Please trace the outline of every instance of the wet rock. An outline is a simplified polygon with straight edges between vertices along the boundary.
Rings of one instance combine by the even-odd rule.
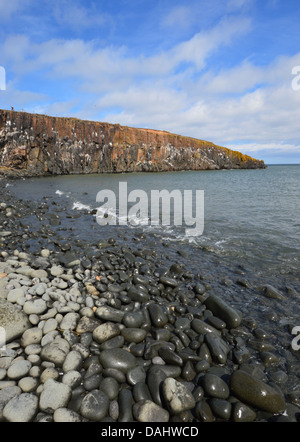
[[[251,422],[255,421],[256,417],[256,412],[250,407],[243,403],[238,401],[234,404],[233,409],[233,421],[236,422]]]
[[[147,385],[151,394],[152,398],[152,399],[157,405],[162,406],[161,392],[161,388],[165,379],[168,377],[162,369],[162,367],[159,368],[155,366],[154,366],[148,371],[147,378]]]
[[[117,398],[119,391],[119,385],[115,378],[110,377],[106,377],[100,382],[99,389],[105,393],[109,399],[111,401]]]
[[[151,393],[150,392],[148,387],[145,382],[139,382],[135,384],[133,390],[133,395],[135,402],[145,401],[147,400],[152,401]]]
[[[104,321],[113,321],[111,322],[121,323],[125,312],[114,308],[109,306],[101,306],[96,310],[95,315],[98,318]]]
[[[126,374],[130,369],[135,367],[137,364],[136,358],[128,351],[118,348],[113,348],[115,349],[105,350],[100,353],[99,360],[104,368],[113,368],[121,371]]]
[[[285,409],[286,405],[283,396],[276,390],[267,384],[251,375],[241,370],[238,370],[231,375],[230,384],[233,393],[243,402],[264,411],[272,413],[282,413]]]
[[[195,410],[195,415],[198,420],[202,422],[214,422],[215,420],[215,416],[214,416],[210,406],[209,405],[205,399],[203,399],[197,403]]]
[[[230,402],[229,401],[217,398],[214,398],[209,401],[210,408],[215,416],[221,419],[228,420],[230,419],[232,410],[232,406]]]
[[[212,356],[214,360],[221,364],[225,364],[227,360],[227,356],[230,350],[230,349],[226,342],[217,335],[214,333],[207,333],[205,336],[205,340]]]
[[[229,388],[225,382],[218,376],[210,373],[206,373],[202,379],[201,385],[202,385],[206,394],[211,397],[216,398],[222,399],[226,399],[228,398],[230,393]]]
[[[139,366],[138,366],[131,369],[127,372],[127,380],[130,385],[134,385],[141,382],[145,382],[146,378],[146,373],[143,367]]]
[[[147,334],[147,331],[142,329],[134,328],[126,328],[121,330],[121,333],[125,340],[126,341],[130,343],[138,343],[143,342]]]
[[[131,391],[127,389],[122,389],[120,392],[118,400],[119,408],[119,413],[118,422],[132,422],[133,420],[132,410],[134,403],[133,397]]]
[[[264,285],[264,292],[265,296],[272,299],[285,300],[286,300],[286,297],[277,289],[270,285],[266,285],[265,287]]]
[[[242,319],[242,315],[237,310],[230,306],[221,298],[215,295],[210,295],[204,303],[208,309],[212,311],[214,315],[215,315],[224,321],[229,329],[233,328],[237,328],[241,323]]]
[[[159,355],[166,363],[167,364],[173,365],[181,367],[183,366],[183,359],[177,354],[173,351],[166,347],[162,346],[158,351]]]

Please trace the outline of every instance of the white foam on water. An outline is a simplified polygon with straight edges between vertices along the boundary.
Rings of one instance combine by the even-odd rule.
[[[73,203],[72,210],[80,210],[78,211],[85,210],[90,211],[92,210],[91,206],[87,205],[84,204],[79,201],[76,201]]]

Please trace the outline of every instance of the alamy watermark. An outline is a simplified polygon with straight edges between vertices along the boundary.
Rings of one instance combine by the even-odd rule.
[[[295,91],[300,91],[300,66],[294,66],[292,70],[292,74],[294,77],[292,81],[292,89]]]
[[[0,90],[5,91],[6,89],[6,72],[4,68],[5,67],[0,66]]]
[[[295,326],[292,331],[292,335],[295,335],[295,337],[292,341],[291,346],[294,351],[299,351],[300,349],[300,326]]]
[[[2,354],[6,353],[6,333],[5,328],[1,327],[0,328],[0,355],[4,355]]]
[[[128,195],[128,187],[127,182],[120,182],[117,196],[114,191],[107,189],[98,192],[96,201],[102,205],[97,209],[96,220],[100,226],[112,225],[127,226],[125,225],[138,226],[184,226],[186,236],[199,236],[203,234],[204,228],[204,191],[200,190],[193,191],[188,189],[183,191],[175,189],[171,191],[165,190],[151,190],[149,196],[146,191],[138,189],[131,191]]]

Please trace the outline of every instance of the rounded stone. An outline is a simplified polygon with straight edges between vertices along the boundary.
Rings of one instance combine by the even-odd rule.
[[[119,335],[120,334],[120,330],[118,326],[113,323],[107,322],[105,323],[100,325],[96,328],[94,329],[93,334],[93,339],[97,342],[101,344],[102,343]]]
[[[71,370],[64,374],[62,378],[62,383],[66,384],[67,385],[71,388],[75,388],[80,385],[82,381],[82,377],[79,371]]]
[[[50,270],[51,275],[55,277],[61,276],[64,272],[63,268],[60,266],[52,266]]]
[[[29,393],[23,393],[17,396],[16,396],[9,401],[5,406],[3,410],[3,417],[9,422],[21,423],[27,422],[31,422],[34,418],[38,410],[38,399],[36,395]]]
[[[69,371],[79,371],[82,365],[83,361],[83,359],[81,355],[78,351],[74,351],[74,350],[68,353],[63,363],[63,367],[62,365],[63,370],[65,373]]]
[[[8,378],[12,380],[17,380],[23,378],[21,377],[26,377],[30,370],[32,366],[32,365],[29,361],[25,360],[20,360],[15,362],[8,368],[7,373]]]
[[[67,385],[56,381],[52,379],[48,379],[44,384],[44,388],[40,396],[39,406],[42,411],[49,412],[53,412],[59,408],[63,408],[67,407],[68,403],[70,400],[72,393],[71,388]]]
[[[29,329],[24,332],[21,339],[21,343],[22,347],[26,347],[33,344],[38,344],[41,342],[43,335],[43,330],[37,327],[35,327],[30,329]]]
[[[44,325],[43,330],[43,334],[46,334],[53,331],[57,329],[58,325],[58,324],[57,320],[53,318],[49,318]]]
[[[109,400],[113,400],[117,398],[119,391],[119,385],[117,381],[113,378],[112,377],[109,377],[105,378],[100,382],[99,389],[105,393],[109,399]]]
[[[0,323],[5,332],[6,344],[18,338],[23,334],[25,330],[29,329],[31,325],[28,319],[28,316],[15,305],[3,299],[0,299]]]
[[[21,288],[17,288],[10,291],[7,296],[7,301],[12,303],[16,303],[19,298],[24,296],[24,290]]]
[[[56,365],[60,367],[62,366],[68,353],[70,348],[68,343],[66,340],[62,339],[58,339],[57,341],[52,342],[48,344],[44,347],[43,348],[40,355],[42,360],[49,361],[47,362],[52,362]]]
[[[156,422],[160,423],[169,421],[169,412],[150,400],[146,400],[135,403],[133,407],[133,415],[135,419],[139,422],[146,423]]]
[[[168,322],[168,318],[163,309],[160,305],[156,304],[150,304],[148,307],[149,312],[151,320],[154,326],[158,328],[163,328]]]
[[[183,366],[183,362],[182,358],[173,351],[163,346],[162,346],[158,351],[160,357],[168,364],[181,367]]]
[[[48,367],[41,373],[40,377],[40,381],[44,384],[49,379],[58,380],[59,378],[59,374],[58,370],[53,367]]]
[[[18,385],[24,393],[28,393],[33,392],[35,391],[39,383],[38,380],[32,377],[28,376],[21,379],[20,380],[18,383]]]
[[[121,333],[127,342],[132,343],[138,343],[142,342],[145,338],[147,334],[147,331],[143,329],[135,328],[124,328],[126,329],[122,329]]]
[[[82,419],[79,414],[72,410],[70,410],[66,408],[60,408],[54,411],[53,418],[54,422],[63,423],[75,423],[82,422]]]
[[[215,295],[210,295],[205,302],[206,307],[213,312],[214,316],[215,315],[224,321],[229,329],[233,328],[237,328],[241,323],[242,317],[241,313],[232,307],[227,304],[223,299]]]
[[[251,375],[241,370],[237,370],[231,375],[230,384],[233,394],[243,402],[264,411],[272,413],[281,413],[286,409],[286,404],[283,396],[276,390],[267,384]]]
[[[184,411],[189,410],[195,407],[196,403],[194,398],[192,394],[185,385],[177,381],[173,378],[166,378],[163,383],[162,388],[162,392],[168,408],[172,414],[178,414]]]
[[[80,319],[80,315],[78,313],[72,312],[68,312],[63,318],[59,325],[59,328],[62,330],[76,330],[77,325]]]
[[[125,313],[126,312],[121,311],[109,306],[105,306],[103,305],[96,310],[95,315],[98,318],[104,321],[109,321],[118,323],[122,322],[123,317]]]
[[[141,382],[145,382],[146,378],[146,374],[145,370],[142,366],[138,366],[131,369],[127,372],[127,380],[129,384],[133,386],[138,383]]]
[[[208,374],[205,374],[202,380],[202,385],[206,394],[211,397],[216,398],[222,399],[226,399],[229,397],[230,391],[228,385],[218,376],[210,373],[206,373]]]
[[[5,406],[10,400],[19,395],[23,392],[22,391],[19,386],[12,385],[14,386],[9,386],[0,390],[0,423],[3,419],[3,410]]]
[[[104,368],[114,368],[123,372],[123,373],[127,373],[130,369],[136,366],[137,364],[136,358],[130,352],[120,348],[114,348],[109,350],[105,350],[100,353],[99,360]]]
[[[35,314],[40,315],[38,314],[42,314],[47,310],[47,306],[46,302],[42,299],[38,298],[36,299],[32,299],[28,301],[26,301],[23,307],[24,312],[28,315]]]
[[[80,409],[80,413],[84,418],[94,422],[98,422],[102,420],[107,414],[109,407],[110,402],[108,397],[103,391],[97,390],[93,390],[84,397],[82,401]]]
[[[215,415],[219,418],[227,420],[230,419],[231,415],[232,406],[230,402],[222,399],[216,398],[212,398],[209,402],[211,409]]]
[[[144,322],[145,320],[142,310],[137,312],[126,312],[124,315],[122,322],[127,328],[140,328]]]
[[[245,404],[238,401],[238,402],[235,403],[233,410],[233,415],[232,417],[234,422],[251,422],[255,421],[256,417],[256,412],[251,408]]]

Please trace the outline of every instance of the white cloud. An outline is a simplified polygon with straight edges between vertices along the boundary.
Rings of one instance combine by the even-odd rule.
[[[165,27],[187,28],[193,20],[193,12],[191,8],[185,5],[186,6],[178,6],[172,9],[162,20],[162,26]]]
[[[51,0],[50,5],[55,20],[57,24],[71,28],[80,32],[84,29],[89,28],[95,26],[101,26],[105,24],[108,18],[106,14],[99,12],[99,7],[97,3],[91,3],[88,8],[82,5],[85,3],[79,3],[75,0],[72,0],[72,6],[69,0]]]
[[[299,122],[300,92],[292,89],[292,68],[300,64],[300,53],[293,56],[279,56],[268,65],[260,66],[247,59],[229,68],[220,68],[217,72],[209,65],[210,57],[251,29],[251,20],[238,18],[224,19],[209,30],[199,32],[189,39],[155,55],[133,54],[124,46],[97,46],[95,41],[53,39],[40,43],[33,43],[28,37],[21,35],[10,35],[0,48],[3,66],[6,62],[18,81],[25,74],[40,72],[46,86],[49,80],[64,84],[69,93],[61,102],[56,97],[51,100],[45,86],[45,95],[21,92],[15,83],[5,97],[0,96],[7,106],[25,107],[29,110],[56,115],[75,115],[82,118],[95,119],[101,114],[102,120],[132,126],[166,130],[184,135],[205,139],[240,150],[244,149],[245,153],[268,151],[287,153],[299,151]],[[70,89],[75,80],[76,90]]]
[[[28,3],[28,0],[0,0],[0,22],[5,21],[11,18],[12,18],[13,14],[20,10],[21,10],[25,9]]]

